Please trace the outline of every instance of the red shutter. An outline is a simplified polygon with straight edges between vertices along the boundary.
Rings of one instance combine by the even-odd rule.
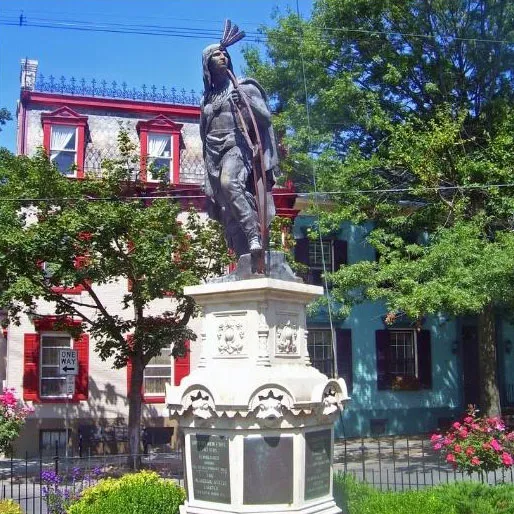
[[[389,372],[390,360],[390,332],[387,330],[376,330],[376,352],[377,374],[377,386],[378,390],[391,389],[391,377]]]
[[[338,375],[344,379],[349,393],[352,391],[353,374],[352,369],[352,344],[351,329],[343,329],[337,328],[336,331],[337,365]]]
[[[127,363],[127,398],[130,394],[131,388],[132,366],[132,359],[130,358],[128,358]]]
[[[27,401],[39,401],[39,355],[40,341],[39,334],[28,334],[24,334],[24,359],[23,382],[23,399]]]
[[[418,368],[418,379],[421,387],[429,390],[432,386],[432,374],[431,351],[431,347],[430,330],[420,330],[417,335]]]
[[[176,358],[174,362],[174,385],[176,386],[180,385],[181,379],[190,374],[190,360],[189,341],[186,341],[185,345],[187,350],[186,356]]]
[[[89,335],[82,333],[74,342],[74,349],[77,350],[78,364],[78,374],[76,378],[76,387],[74,399],[75,400],[79,401],[88,399],[89,364]]]
[[[343,264],[347,264],[347,242],[343,240],[334,240],[334,271],[337,271]]]

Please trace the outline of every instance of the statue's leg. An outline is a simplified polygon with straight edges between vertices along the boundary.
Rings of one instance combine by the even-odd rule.
[[[250,251],[258,251],[262,249],[260,238],[260,233],[257,213],[254,202],[250,202],[247,196],[247,192],[245,186],[246,180],[250,171],[241,154],[238,148],[234,148],[223,157],[221,165],[220,186],[225,205],[231,216],[239,226],[246,237],[247,241],[247,245]]]

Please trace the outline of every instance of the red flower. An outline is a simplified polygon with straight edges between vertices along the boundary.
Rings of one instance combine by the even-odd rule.
[[[459,432],[459,436],[461,439],[465,439],[468,435],[468,430],[466,428],[462,428]]]
[[[464,422],[468,424],[472,423],[474,419],[472,416],[468,416],[464,418]]]
[[[455,453],[460,453],[462,452],[462,448],[459,444],[455,444],[454,448],[453,449]]]
[[[475,451],[473,447],[468,447],[465,452],[468,457],[474,455]]]
[[[481,461],[477,458],[479,457],[473,457],[471,460],[471,464],[475,466],[477,466],[481,464]]]
[[[490,443],[492,448],[496,451],[498,452],[502,450],[503,448],[501,444],[495,439],[492,439]]]
[[[451,453],[449,453],[446,457],[446,461],[449,463],[455,463],[456,461],[455,455]]]
[[[491,444],[487,443],[483,443],[482,446],[483,449],[487,451],[491,450]]]
[[[454,422],[452,425],[453,428],[457,430],[460,429],[461,425],[459,422]]]
[[[511,454],[507,453],[508,452],[503,452],[502,455],[502,462],[505,466],[509,467],[513,465],[514,464],[514,460]]]

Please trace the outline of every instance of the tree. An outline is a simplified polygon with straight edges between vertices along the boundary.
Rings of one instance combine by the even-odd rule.
[[[43,152],[33,158],[12,155],[5,150],[0,151],[0,303],[14,321],[22,312],[38,317],[42,300],[54,304],[56,315],[83,320],[78,332],[87,329],[94,339],[95,348],[102,360],[112,359],[114,368],[123,368],[131,361],[132,371],[129,395],[129,445],[132,456],[140,452],[141,394],[145,365],[165,348],[171,348],[174,358],[187,352],[185,341],[196,337],[187,324],[196,311],[194,299],[184,294],[184,286],[196,284],[212,275],[220,274],[228,261],[227,252],[218,225],[211,221],[204,222],[192,208],[180,222],[181,206],[171,199],[152,199],[152,193],[146,193],[138,179],[139,159],[126,133],[122,131],[119,136],[120,158],[106,163],[101,177],[84,180],[67,180],[51,163]],[[131,283],[131,289],[122,296],[123,316],[107,309],[98,287],[118,281],[123,291]],[[73,296],[62,294],[63,288],[79,285],[83,286],[88,295]],[[161,313],[152,307],[153,300],[166,298],[167,310]],[[156,194],[165,197],[170,189],[159,189]]]
[[[514,5],[506,0],[378,0],[319,0],[309,21],[302,21],[292,13],[278,19],[276,28],[263,29],[267,37],[267,59],[263,59],[254,48],[245,51],[249,69],[270,93],[277,112],[277,124],[286,133],[285,142],[289,147],[287,170],[307,184],[315,175],[319,190],[335,192],[331,212],[321,212],[321,230],[332,227],[347,219],[357,223],[372,219],[375,225],[368,238],[377,251],[377,261],[345,266],[332,276],[334,298],[342,302],[346,313],[358,300],[386,300],[390,320],[403,315],[415,321],[427,314],[443,311],[454,315],[473,314],[477,316],[480,362],[480,407],[492,416],[501,410],[496,375],[495,314],[513,306],[514,206],[513,179],[514,78],[511,72],[514,62]]]
[[[5,125],[6,122],[11,120],[12,118],[10,113],[7,109],[3,108],[0,108],[0,131],[2,131],[2,126]]]

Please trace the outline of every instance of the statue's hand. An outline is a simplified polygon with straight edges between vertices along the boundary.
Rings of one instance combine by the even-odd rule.
[[[231,91],[230,95],[231,101],[237,105],[237,106],[241,106],[242,103],[242,99],[240,91],[237,89],[235,89]]]

